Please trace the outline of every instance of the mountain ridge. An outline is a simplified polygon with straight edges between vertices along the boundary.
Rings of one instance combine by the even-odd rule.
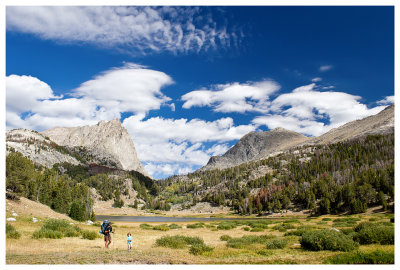
[[[279,127],[268,131],[260,132],[251,132],[245,135],[232,147],[224,154],[220,156],[212,156],[206,165],[199,169],[199,171],[218,169],[223,169],[231,167],[250,161],[266,158],[291,149],[295,147],[305,145],[328,144],[353,139],[364,135],[375,134],[386,134],[394,131],[394,105],[390,105],[377,114],[357,120],[351,121],[337,128],[332,129],[318,137],[307,137],[299,133]],[[243,155],[247,151],[250,155]],[[281,138],[272,135],[281,135]],[[254,148],[261,148],[256,150]]]
[[[215,156],[211,157],[208,163],[200,170],[206,170],[218,168],[221,169],[233,166],[256,159],[265,158],[277,151],[284,151],[302,142],[309,140],[309,138],[299,133],[281,128],[277,128],[269,131],[259,132],[251,132],[245,135],[231,148],[222,156]]]
[[[116,168],[124,170],[135,170],[149,177],[138,157],[134,144],[127,130],[122,125],[119,119],[114,119],[108,122],[103,120],[94,125],[88,125],[77,127],[57,127],[41,132],[45,136],[49,137],[53,141],[59,145],[67,147],[85,147],[91,155],[109,165],[114,165]]]

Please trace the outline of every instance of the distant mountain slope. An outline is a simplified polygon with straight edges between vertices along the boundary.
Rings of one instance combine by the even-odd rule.
[[[100,161],[104,165],[110,166],[125,170],[134,170],[148,176],[148,174],[139,160],[132,140],[128,132],[122,125],[119,119],[115,119],[108,122],[104,121],[100,121],[98,124],[90,126],[72,127],[56,127],[40,133],[48,137],[53,141],[60,145],[73,148],[80,147],[84,147],[87,152],[93,157]]]
[[[309,140],[309,138],[301,134],[281,128],[277,128],[273,130],[262,132],[251,132],[243,137],[230,149],[222,156],[212,156],[206,166],[200,170],[206,170],[218,168],[221,169],[231,167],[246,162],[257,159],[264,158],[273,153],[281,151],[285,151],[298,144]]]
[[[61,163],[65,162],[77,165],[80,163],[76,158],[72,156],[64,149],[53,142],[49,139],[39,133],[35,131],[24,129],[14,129],[6,132],[6,145],[7,153],[14,152],[19,152],[37,164],[50,168],[56,163]]]
[[[378,114],[367,117],[360,120],[355,120],[337,128],[333,129],[326,133],[322,135],[307,142],[307,143],[320,144],[329,144],[356,138],[362,136],[370,134],[385,134],[394,132],[394,104],[386,108]]]
[[[281,128],[276,129],[264,132],[251,132],[243,137],[230,149],[223,156],[215,156],[211,157],[206,166],[202,167],[200,171],[215,169],[222,169],[232,167],[249,161],[266,158],[270,155],[286,151],[293,147],[308,144],[329,144],[352,139],[369,134],[385,134],[394,132],[394,104],[386,108],[378,114],[350,122],[340,127],[333,129],[326,133],[316,138],[309,138],[301,134]]]

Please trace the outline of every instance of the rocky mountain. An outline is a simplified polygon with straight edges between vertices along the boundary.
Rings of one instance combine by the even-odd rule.
[[[318,144],[328,144],[348,140],[367,135],[372,134],[386,134],[394,132],[394,104],[386,108],[378,114],[367,117],[360,120],[355,120],[337,128],[335,128],[322,135],[307,142],[307,143]]]
[[[48,138],[39,133],[35,131],[24,129],[14,129],[6,132],[6,146],[7,154],[11,152],[20,152],[26,157],[33,161],[37,164],[50,168],[56,163],[61,163],[65,162],[70,163],[76,165],[81,164],[75,157],[71,156],[69,152],[64,148],[60,147]]]
[[[298,133],[281,128],[276,129],[264,132],[252,132],[241,138],[237,144],[236,144],[223,155],[211,157],[206,166],[200,169],[200,171],[215,169],[222,169],[232,167],[249,161],[263,159],[276,154],[287,151],[294,147],[304,145],[327,144],[353,139],[370,134],[386,134],[394,132],[394,104],[386,108],[378,114],[350,122],[340,127],[333,129],[326,133],[316,138],[309,138]]]
[[[200,170],[208,170],[217,168],[221,169],[231,167],[246,162],[258,159],[266,158],[273,153],[285,151],[296,145],[307,141],[309,138],[301,134],[281,128],[277,128],[272,130],[263,132],[251,132],[243,137],[230,149],[222,156],[212,156],[206,166]]]
[[[115,119],[108,122],[102,121],[95,125],[90,125],[78,127],[56,127],[40,133],[59,145],[78,151],[84,149],[85,154],[89,156],[96,161],[99,165],[103,165],[113,167],[124,170],[132,170],[137,171],[147,176],[149,176],[139,160],[132,140],[127,130],[122,125],[119,119]]]

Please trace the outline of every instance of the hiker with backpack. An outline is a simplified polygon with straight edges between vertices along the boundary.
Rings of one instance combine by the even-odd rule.
[[[105,247],[108,248],[111,243],[111,233],[115,233],[114,232],[111,225],[112,223],[107,220],[104,220],[103,224],[101,226],[101,231],[100,229],[99,233],[104,234]]]

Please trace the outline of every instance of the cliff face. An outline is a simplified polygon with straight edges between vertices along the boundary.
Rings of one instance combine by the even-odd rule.
[[[282,151],[285,151],[298,144],[309,140],[309,138],[301,134],[281,128],[276,128],[276,129],[264,132],[251,132],[243,137],[230,149],[223,155],[211,157],[206,166],[201,169],[211,169],[220,168],[218,169],[226,168],[250,161],[252,160],[265,158],[274,153]]]
[[[119,119],[115,119],[108,122],[104,121],[100,121],[98,124],[90,126],[74,127],[69,128],[63,127],[56,127],[40,133],[50,138],[51,140],[60,145],[71,148],[75,148],[84,147],[86,152],[87,152],[102,165],[110,166],[125,170],[135,170],[147,176],[149,176],[139,160],[132,140],[128,132],[122,125]]]

